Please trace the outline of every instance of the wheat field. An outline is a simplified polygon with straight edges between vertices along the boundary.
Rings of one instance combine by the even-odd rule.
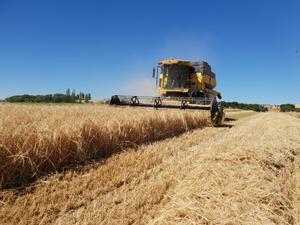
[[[138,224],[201,224],[212,225],[247,224],[264,225],[268,224],[277,225],[296,225],[299,209],[299,193],[300,186],[298,178],[300,147],[300,120],[283,113],[257,113],[234,121],[233,128],[225,127],[216,128],[208,127],[187,132],[179,136],[148,144],[113,155],[104,162],[86,166],[82,171],[70,170],[65,173],[57,173],[39,180],[24,190],[6,190],[0,193],[0,220],[4,224],[29,224],[33,225],[42,224],[83,224],[87,225],[100,224]],[[240,118],[235,113],[231,118]]]
[[[104,158],[127,148],[177,135],[192,129],[205,127],[209,125],[207,113],[196,111],[162,110],[121,107],[86,105],[34,105],[0,104],[0,186],[15,185],[32,179],[37,176],[46,174],[52,171],[58,171],[74,165],[85,163],[90,160]]]
[[[300,118],[300,113],[298,112],[290,112],[289,114],[292,116],[297,117],[295,118]]]

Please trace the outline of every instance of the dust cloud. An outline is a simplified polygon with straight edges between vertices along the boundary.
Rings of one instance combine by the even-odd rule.
[[[155,83],[155,81],[154,79],[146,78],[138,78],[127,81],[126,83],[124,83],[121,89],[122,93],[126,95],[132,95],[149,96],[153,96],[157,95]]]

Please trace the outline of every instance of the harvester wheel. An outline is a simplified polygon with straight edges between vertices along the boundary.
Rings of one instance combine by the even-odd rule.
[[[130,101],[130,105],[133,106],[139,105],[139,100],[137,96],[133,96]]]
[[[225,119],[225,114],[222,106],[219,106],[217,114],[215,119],[215,123],[214,121],[215,126],[219,126],[222,125]]]
[[[162,106],[162,102],[161,98],[157,97],[159,98],[155,98],[154,101],[154,108],[157,108]]]
[[[223,124],[225,117],[225,112],[224,114],[223,106],[219,105],[216,100],[215,97],[211,105],[211,112],[210,110],[211,116],[211,121],[213,126],[219,126]]]
[[[188,102],[186,100],[182,100],[181,103],[180,109],[181,108],[182,109],[186,109],[188,106]]]
[[[118,95],[114,95],[111,97],[110,104],[113,105],[120,105],[121,103],[119,98]]]

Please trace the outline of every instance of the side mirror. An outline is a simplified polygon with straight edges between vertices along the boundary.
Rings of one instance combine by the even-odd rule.
[[[155,77],[155,68],[154,66],[152,73],[153,71],[152,76],[154,79]]]

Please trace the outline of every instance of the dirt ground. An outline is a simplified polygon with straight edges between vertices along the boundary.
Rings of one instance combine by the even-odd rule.
[[[227,126],[216,128],[210,127],[189,132],[177,137],[168,139],[127,151],[114,156],[103,162],[89,166],[80,171],[70,171],[64,174],[58,173],[38,181],[28,188],[17,190],[3,190],[0,196],[0,224],[225,224],[299,224],[300,176],[299,162],[300,146],[300,119],[281,113],[249,113],[227,112]]]

